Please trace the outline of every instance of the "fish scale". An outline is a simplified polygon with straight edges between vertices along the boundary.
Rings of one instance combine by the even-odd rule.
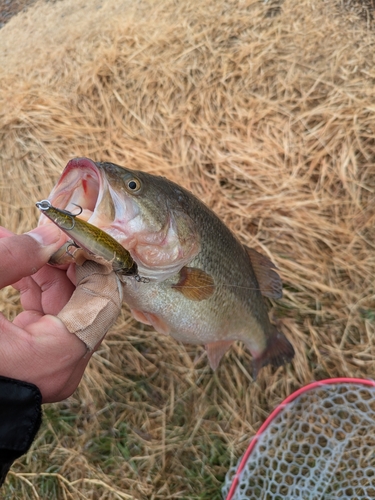
[[[104,162],[95,162],[84,157],[69,161],[49,198],[50,202],[58,199],[60,206],[67,207],[74,202],[90,212],[89,222],[114,238],[128,251],[137,265],[139,273],[146,278],[147,283],[124,276],[124,299],[136,319],[152,326],[161,334],[167,334],[182,342],[205,345],[211,367],[215,369],[233,341],[242,341],[252,354],[254,378],[262,366],[269,364],[279,366],[290,361],[294,355],[293,347],[283,334],[270,322],[264,297],[281,298],[282,284],[273,264],[267,257],[243,245],[224,223],[212,211],[190,192],[166,178]],[[83,182],[91,188],[83,189]]]

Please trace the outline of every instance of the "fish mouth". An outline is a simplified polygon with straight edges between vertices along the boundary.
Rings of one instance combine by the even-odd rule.
[[[94,162],[86,158],[77,158],[69,161],[62,174],[57,184],[50,194],[48,198],[52,205],[58,208],[73,212],[74,213],[79,205],[82,209],[81,218],[87,221],[90,219],[95,210],[103,182],[98,169]]]
[[[175,274],[195,256],[200,249],[200,241],[189,215],[177,211],[175,215],[165,202],[163,217],[153,218],[153,211],[160,209],[160,198],[150,212],[144,213],[144,207],[141,199],[126,193],[122,176],[122,170],[128,170],[115,164],[95,162],[87,158],[76,158],[69,161],[62,173],[60,178],[47,199],[53,207],[71,213],[99,228],[114,238],[129,252],[136,263],[140,274],[149,278],[162,281]],[[39,220],[39,225],[54,223],[42,214]]]
[[[130,235],[126,231],[126,224],[138,215],[137,206],[129,199],[125,199],[118,194],[108,182],[105,172],[101,166],[88,158],[76,158],[69,161],[56,185],[51,192],[48,199],[54,207],[70,212],[74,215],[80,211],[79,218],[89,222],[93,225],[105,231],[127,248],[132,246]],[[50,223],[49,219],[41,215],[39,225]]]

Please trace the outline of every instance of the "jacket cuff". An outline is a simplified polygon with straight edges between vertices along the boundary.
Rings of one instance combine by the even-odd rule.
[[[41,425],[42,413],[41,409],[42,397],[39,389],[33,384],[20,381],[0,376],[0,485],[2,484],[9,469],[13,461],[28,451]]]

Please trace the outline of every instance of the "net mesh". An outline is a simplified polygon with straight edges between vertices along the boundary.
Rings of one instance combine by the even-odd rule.
[[[239,467],[234,467],[228,472],[223,490],[223,498],[234,500],[281,500],[285,498],[303,500],[367,499],[375,497],[375,386],[355,383],[345,384],[324,384],[304,392],[291,402],[282,406],[281,410],[269,423],[263,432],[256,436],[257,440],[238,477],[238,485],[234,492],[230,492],[230,486]]]

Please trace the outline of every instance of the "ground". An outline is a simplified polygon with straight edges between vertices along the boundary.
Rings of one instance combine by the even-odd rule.
[[[269,302],[270,318],[293,344],[297,354],[291,363],[277,369],[263,368],[254,382],[251,375],[251,354],[238,342],[224,356],[215,374],[210,369],[202,346],[182,345],[133,320],[125,304],[120,318],[90,362],[76,394],[60,404],[46,405],[43,427],[29,453],[15,464],[3,491],[6,499],[61,498],[163,500],[167,499],[218,500],[227,470],[236,464],[251,439],[272,410],[292,392],[314,380],[343,376],[375,379],[375,201],[375,87],[374,40],[370,3],[327,0],[318,4],[312,0],[265,2],[254,0],[67,0],[59,2],[38,2],[16,16],[0,30],[0,224],[20,234],[37,224],[35,201],[46,198],[68,161],[78,155],[167,176],[192,191],[216,212],[243,242],[268,256],[276,264],[283,281],[283,297]],[[0,310],[11,319],[19,310],[18,294],[9,288],[0,291]]]
[[[19,12],[25,9],[34,4],[36,0],[0,0],[0,28],[4,25],[15,15]]]

